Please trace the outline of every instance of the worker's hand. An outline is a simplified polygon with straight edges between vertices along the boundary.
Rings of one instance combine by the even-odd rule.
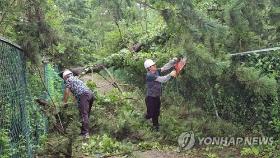
[[[178,60],[177,56],[176,58],[175,56],[172,60],[172,61],[175,65]]]
[[[63,108],[67,108],[68,107],[68,103],[63,103]]]
[[[170,74],[171,76],[176,77],[176,71],[174,69]]]

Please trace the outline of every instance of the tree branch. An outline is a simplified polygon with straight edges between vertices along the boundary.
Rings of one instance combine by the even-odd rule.
[[[145,2],[138,0],[135,2],[139,4],[140,4],[155,10],[160,11],[162,10],[156,8],[149,4],[148,4]]]

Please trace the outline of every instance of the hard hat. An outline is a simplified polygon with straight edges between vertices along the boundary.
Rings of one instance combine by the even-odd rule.
[[[155,65],[155,62],[153,60],[149,59],[147,59],[146,61],[145,59],[144,66],[146,69],[153,65]]]
[[[63,77],[64,79],[67,75],[72,74],[74,74],[69,70],[65,70],[63,73]]]

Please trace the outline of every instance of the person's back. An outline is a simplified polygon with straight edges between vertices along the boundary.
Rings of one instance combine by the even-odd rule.
[[[75,97],[78,102],[78,106],[81,118],[82,127],[81,128],[81,135],[85,138],[89,136],[89,118],[92,105],[95,97],[94,96],[93,92],[85,85],[83,81],[82,81],[76,77],[74,77],[72,72],[68,70],[65,70],[63,74],[63,78],[65,82],[64,100],[65,105],[67,105],[67,100],[70,93],[71,92]]]
[[[76,98],[76,99],[80,99],[79,98],[82,94],[87,92],[91,92],[91,90],[85,85],[83,81],[82,81],[76,77],[75,78],[72,74],[72,76],[70,76],[66,79],[65,84],[66,87],[70,89],[70,90]]]

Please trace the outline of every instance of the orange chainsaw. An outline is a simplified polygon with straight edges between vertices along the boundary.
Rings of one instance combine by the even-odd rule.
[[[175,66],[176,76],[177,77],[180,73],[181,71],[184,67],[186,65],[187,59],[188,58],[184,57],[180,59],[176,62]]]

